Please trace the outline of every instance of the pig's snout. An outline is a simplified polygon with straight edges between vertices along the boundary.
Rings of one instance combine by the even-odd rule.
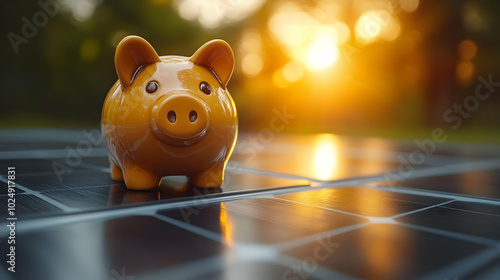
[[[155,136],[165,143],[176,146],[185,146],[193,144],[201,140],[206,134],[210,124],[210,112],[206,103],[200,98],[192,94],[184,93],[174,93],[164,96],[157,101],[153,107],[151,113],[151,127]]]

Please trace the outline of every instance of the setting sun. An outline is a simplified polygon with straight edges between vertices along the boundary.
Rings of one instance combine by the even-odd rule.
[[[339,50],[337,46],[334,41],[334,38],[328,34],[319,31],[315,39],[309,47],[307,51],[306,64],[309,70],[320,70],[328,67],[332,65],[338,58],[339,54]]]

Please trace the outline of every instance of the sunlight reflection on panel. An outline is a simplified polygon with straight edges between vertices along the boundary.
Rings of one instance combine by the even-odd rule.
[[[223,236],[224,243],[228,246],[231,246],[233,243],[233,225],[231,220],[227,213],[227,211],[225,206],[223,202],[221,202],[220,220],[221,232]]]
[[[314,164],[316,175],[319,179],[326,180],[331,179],[337,175],[338,161],[338,151],[337,153],[338,145],[337,140],[334,135],[328,134],[323,134],[318,137],[315,145],[314,160]]]
[[[394,267],[394,263],[389,262],[386,260],[394,260],[404,256],[411,259],[414,251],[413,244],[413,237],[410,230],[399,230],[394,226],[381,226],[377,225],[368,227],[367,230],[361,231],[358,242],[360,242],[361,246],[364,250],[363,255],[368,265],[365,269],[370,272],[373,278],[379,278],[380,275],[390,275],[393,270],[402,269]]]
[[[475,196],[490,197],[494,197],[493,188],[483,187],[478,186],[493,186],[494,182],[493,173],[491,172],[467,172],[459,175],[459,184],[457,185],[460,189],[460,193],[466,193],[471,194]],[[474,188],[470,187],[474,186]]]

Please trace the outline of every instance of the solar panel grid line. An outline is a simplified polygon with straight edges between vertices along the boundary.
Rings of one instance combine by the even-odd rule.
[[[439,280],[446,279],[457,279],[470,278],[469,274],[475,270],[479,269],[485,264],[494,259],[500,256],[500,248],[489,248],[477,253],[463,259],[450,264],[449,266],[439,269],[421,277],[418,279],[434,279]],[[492,279],[490,280],[498,279],[498,274],[494,274],[493,278],[486,277],[476,278],[479,279],[487,280]]]
[[[298,239],[287,241],[282,242],[275,245],[280,251],[283,251],[291,249],[310,243],[314,242],[323,237],[331,237],[342,234],[362,228],[374,223],[369,222],[361,223],[357,224],[348,226],[314,234]]]
[[[436,197],[451,199],[456,201],[473,202],[487,204],[496,205],[500,205],[500,201],[487,198],[474,196],[464,195],[459,195],[455,194],[436,191],[427,190],[411,188],[407,187],[391,186],[380,185],[379,183],[375,183],[372,185],[366,185],[364,186],[385,191],[406,194],[418,195]]]
[[[191,224],[182,222],[165,216],[161,215],[155,213],[155,214],[150,215],[153,217],[176,226],[192,232],[204,237],[212,240],[217,242],[224,243],[221,235],[205,229],[196,226]]]
[[[495,217],[499,217],[500,219],[500,215],[488,213],[486,213],[475,211],[460,209],[461,212],[465,212],[477,214],[491,216]],[[442,208],[455,210],[457,209],[449,207],[443,206],[439,206]]]
[[[337,189],[346,187],[351,188],[358,188],[377,189],[392,193],[410,194],[412,195],[434,197],[449,199],[448,201],[443,202],[413,211],[401,213],[392,217],[393,219],[436,207],[438,207],[455,201],[459,201],[481,203],[491,205],[500,205],[500,201],[485,199],[479,197],[461,196],[444,193],[412,189],[410,190],[405,187],[384,187],[377,185],[374,188],[373,185],[345,186],[341,185],[334,187],[315,187],[312,189]],[[305,205],[312,206],[331,211],[337,212],[369,219],[374,218],[369,216],[354,213],[333,208],[326,207],[319,205],[314,205],[309,203],[287,199],[282,197],[278,197],[276,193],[275,198],[287,201],[293,201],[293,202]],[[302,189],[295,189],[287,194],[305,191]],[[403,200],[397,199],[403,201]]]
[[[402,152],[406,154],[410,154],[414,151],[419,151],[424,152],[424,149],[421,149],[416,143],[419,139],[410,140],[406,139],[395,139],[371,137],[369,139],[386,143],[393,147],[389,149],[385,149],[382,147],[376,147],[376,149],[370,147],[366,148],[359,148],[355,146],[358,144],[362,144],[367,138],[342,135],[337,137],[348,143],[352,143],[352,146],[342,147],[342,151],[352,151],[353,154],[357,153],[361,151],[379,153],[383,154],[388,151],[387,155],[396,155],[392,153]],[[448,141],[436,146],[432,154],[435,155],[444,156],[444,160],[450,155],[450,159],[457,154],[457,149],[461,152],[466,152],[466,156],[479,157],[492,157],[492,155],[500,156],[500,150],[499,145],[458,142],[450,142]],[[303,147],[303,143],[293,143],[280,141],[280,139],[275,139],[276,141],[268,143],[267,147],[276,153],[281,154]],[[298,136],[293,134],[279,134],[284,137],[296,138]]]
[[[427,231],[438,234],[453,238],[456,238],[476,243],[492,246],[499,246],[500,242],[499,242],[485,238],[476,237],[471,235],[465,234],[458,234],[453,232],[438,230],[431,228],[418,226],[407,224],[392,220],[390,224],[396,224],[411,228]],[[277,245],[281,250],[287,248],[291,248],[299,246],[315,240],[320,236],[334,236],[338,234],[342,234],[349,231],[357,229],[361,227],[366,226],[370,224],[377,224],[372,222],[367,223],[359,224],[336,229],[327,232],[323,232],[303,238],[303,240],[294,240]],[[416,211],[412,211],[394,216],[399,217],[427,210],[434,207],[438,207],[445,204],[452,202],[453,201],[448,201],[434,205],[420,209]],[[196,231],[200,229],[196,226],[194,227],[184,228],[189,230],[199,234],[200,233]],[[358,215],[363,217],[370,221],[371,217],[368,216]],[[322,209],[335,211],[335,209],[330,209],[322,206]],[[177,221],[173,220],[176,224],[177,225],[181,225]],[[170,223],[172,220],[168,219]],[[393,219],[390,216],[389,219]]]
[[[400,163],[402,158],[409,158],[413,152],[397,151],[377,150],[365,149],[350,147],[348,147],[341,150],[341,153],[351,158],[363,159],[370,158],[391,162]],[[437,166],[456,162],[457,160],[461,160],[466,161],[466,159],[460,159],[455,156],[435,154],[432,154],[426,157],[422,165],[432,165]],[[371,155],[375,152],[375,155]]]
[[[273,197],[276,199],[290,202],[318,208],[339,213],[350,215],[362,218],[367,218],[366,216],[350,212],[346,211],[343,211],[338,209],[330,208],[322,206],[310,204],[305,202],[297,201],[292,200],[275,196]]]
[[[342,247],[347,248],[355,244],[350,243],[348,236],[363,236],[360,231],[367,233],[373,231],[373,226],[381,226],[405,228],[409,235],[420,236],[422,232],[430,236],[436,236],[435,240],[451,244],[470,243],[485,247],[479,251],[461,251],[460,257],[449,261],[443,266],[418,274],[420,279],[454,279],[450,276],[466,277],[475,271],[483,271],[498,276],[494,267],[490,271],[480,270],[489,262],[495,262],[500,256],[500,241],[481,231],[456,229],[443,225],[426,222],[422,224],[400,218],[430,215],[437,209],[452,211],[466,223],[476,216],[488,217],[478,221],[491,221],[499,216],[494,206],[500,205],[500,199],[424,189],[418,189],[401,185],[391,186],[387,181],[387,172],[398,172],[397,167],[385,165],[384,171],[369,175],[355,173],[332,180],[319,179],[312,174],[303,175],[294,171],[289,174],[269,168],[259,169],[243,160],[236,160],[229,164],[227,170],[234,173],[261,175],[273,178],[299,179],[310,181],[311,185],[302,185],[256,189],[245,191],[240,190],[169,200],[95,208],[78,208],[70,205],[79,205],[52,195],[58,193],[73,194],[67,188],[59,188],[44,190],[37,189],[35,180],[30,181],[31,188],[20,185],[25,195],[40,195],[47,198],[42,200],[52,205],[63,204],[71,213],[21,218],[23,226],[17,230],[20,235],[45,232],[68,226],[78,226],[86,222],[111,222],[122,218],[139,216],[153,218],[169,225],[173,229],[178,228],[228,247],[217,255],[178,263],[137,275],[137,279],[163,279],[177,274],[179,278],[198,279],[218,279],[216,275],[234,276],[230,267],[257,263],[258,268],[279,266],[283,273],[307,261],[307,254],[299,257],[291,252],[304,246],[314,247],[319,238],[333,237],[343,240]],[[229,245],[221,232],[169,217],[159,213],[167,210],[174,211],[181,208],[241,201],[251,201],[263,199],[290,203],[297,209],[313,208],[366,220],[347,225],[314,231],[288,239],[268,242],[264,239],[250,242],[241,237],[241,232],[234,232],[235,237]],[[343,192],[347,189],[363,191],[367,189],[394,194],[390,195],[373,194],[382,202],[393,201],[388,204],[402,205],[384,212],[393,214],[386,216],[371,216],[359,210],[341,207],[334,204],[326,206],[280,197],[280,195],[325,190],[338,190]],[[494,153],[486,153],[484,147],[469,145],[474,150],[483,151],[482,155],[494,156],[484,159],[470,151],[466,157],[436,153],[428,158],[424,164],[415,166],[412,174],[403,178],[408,181],[417,178],[438,178],[443,175],[460,175],[466,172],[494,170],[500,166],[500,158]],[[75,190],[86,189],[90,191],[74,192],[79,198],[85,195],[111,197],[110,191],[97,191],[97,188],[109,188],[110,184],[94,185],[98,182],[104,182],[102,175],[110,171],[105,162],[106,154],[103,146],[95,146],[96,154],[89,157],[82,156],[83,160],[74,174],[88,174],[89,178],[98,174],[97,179],[77,185]],[[311,279],[358,279],[353,275],[328,263],[317,263],[317,268],[308,274]],[[381,150],[366,157],[377,162],[399,162],[398,157],[411,155],[409,151]],[[378,150],[368,149],[347,146],[341,149],[340,157],[363,159],[362,154]],[[228,217],[234,214],[243,215],[249,221],[261,218],[257,215],[242,208],[228,208]],[[61,162],[67,154],[61,149],[37,149],[35,155],[43,155],[42,151],[54,151],[64,156],[49,158]],[[20,173],[21,177],[50,176],[54,172]],[[80,131],[71,131],[71,140],[76,145],[83,139]],[[276,217],[285,218],[288,210],[283,208]],[[257,226],[247,229],[257,235],[261,229]],[[25,150],[16,155],[22,158],[32,151]],[[253,224],[238,222],[235,227]],[[66,131],[58,131],[58,137],[62,137]],[[49,135],[44,135],[44,141],[50,142]],[[254,183],[249,176],[245,182]],[[311,219],[312,223],[322,221],[318,219]],[[0,235],[6,233],[5,229],[0,229]],[[461,216],[460,213],[469,213],[469,216]],[[0,175],[1,181],[5,181],[4,175]],[[352,203],[363,203],[362,199]],[[491,208],[480,208],[488,204]],[[27,169],[34,170],[33,164]],[[8,163],[9,158],[1,161]],[[474,203],[480,206],[468,205]],[[411,196],[422,197],[417,199]]]
[[[332,211],[343,212],[343,213],[357,215],[355,214],[343,211],[340,211],[336,209],[331,209],[323,207],[321,208],[327,209]],[[357,216],[364,217],[366,216],[360,215]],[[412,213],[414,212],[418,212],[418,209],[417,211],[413,211]],[[445,203],[447,203],[451,202],[449,201],[447,202]],[[53,202],[49,200],[51,203]],[[403,215],[398,215],[401,216]],[[280,197],[279,199],[281,199]],[[404,212],[403,214],[405,214]]]
[[[22,195],[31,195],[35,196],[44,201],[58,208],[64,212],[69,213],[78,211],[79,209],[74,208],[70,207],[51,198],[44,195],[37,191],[34,191],[21,185],[17,183],[16,184],[16,188],[18,188],[26,192]],[[7,182],[7,181],[4,177],[0,177],[1,182],[2,181]]]
[[[307,180],[315,182],[323,182],[323,181],[308,177],[290,174],[276,172],[257,169],[234,164],[230,164],[226,167],[228,171],[234,171],[240,173],[257,174],[261,175],[272,176],[291,179],[299,179]]]
[[[436,207],[440,207],[456,200],[450,200],[445,202],[433,205],[412,211],[407,212],[396,215],[392,217],[384,218],[382,219],[390,219],[391,221],[386,223],[395,224],[416,229],[427,231],[445,236],[452,238],[456,238],[490,246],[500,246],[500,242],[486,238],[478,237],[467,234],[461,234],[432,228],[413,225],[400,222],[393,220],[397,218],[427,210]],[[345,230],[349,231],[362,227],[358,225],[332,230],[332,235],[328,234],[328,236],[332,236],[337,234],[341,234],[345,232]],[[282,243],[285,245],[279,245],[277,246],[292,248],[301,244],[304,244],[308,242],[294,240],[292,241]],[[376,224],[379,222],[372,222],[373,217],[362,215],[354,215],[364,218],[371,222],[361,225],[366,226],[370,224]],[[319,207],[326,210],[338,212],[338,210],[325,207]],[[313,237],[309,236],[304,238],[304,240],[313,241],[312,238],[317,238],[317,236]],[[349,214],[353,214],[346,211],[342,211],[342,213]],[[306,203],[301,203],[305,205],[314,206]],[[319,233],[318,235],[325,234],[323,233]]]
[[[452,201],[448,201],[446,202],[427,207],[421,209],[400,214],[395,216],[395,217],[399,217],[417,212],[426,210],[430,208],[435,207],[446,204],[451,202]],[[348,212],[344,211],[337,211],[339,210],[323,207],[318,207],[327,210],[344,213],[345,214],[353,214]],[[163,220],[168,220],[168,222],[172,223],[172,220],[167,218],[162,218],[165,216],[159,216],[155,214],[151,216],[153,216],[157,218],[161,218]],[[205,236],[207,234],[203,234],[199,233],[204,230],[202,228],[201,231],[193,230],[189,230],[192,231],[198,234]],[[354,215],[365,218],[369,221],[371,217],[367,216],[359,215],[354,214]],[[180,224],[174,220],[175,224],[178,226],[180,225],[185,226],[184,224],[180,223]],[[339,229],[341,233],[345,229]],[[318,206],[311,205],[309,206],[313,206],[316,207]],[[307,205],[308,204],[302,203],[303,204]],[[287,199],[282,199],[285,200]],[[191,227],[193,226],[188,226]],[[213,235],[212,238],[213,240]]]
[[[437,167],[416,167],[413,173],[403,178],[405,180],[416,178],[433,177],[441,175],[457,174],[468,171],[485,170],[494,169],[500,167],[500,158],[494,158],[496,159],[491,159],[469,162],[465,166],[463,163],[446,165]],[[299,176],[255,169],[243,169],[249,173],[259,173],[271,176],[276,176],[281,177],[286,176],[286,178],[295,178],[306,179],[316,183],[313,187],[318,188],[327,188],[335,186],[338,186],[346,181],[348,185],[353,185],[355,184],[360,185],[380,181],[387,181],[388,177],[390,173],[386,173],[368,176],[355,176],[343,179],[329,180],[320,180],[309,177]]]
[[[496,260],[492,260],[490,261],[486,260],[484,265],[479,265],[478,269],[477,269],[468,275],[468,276],[475,277],[475,279],[494,280],[496,280],[500,274],[500,264],[497,258]],[[493,267],[489,267],[489,263],[491,266]]]
[[[81,190],[88,189],[92,189],[102,187],[109,187],[109,184],[96,184],[98,185],[85,186],[79,187],[75,189]],[[60,188],[62,189],[53,189],[45,191],[40,191],[41,193],[58,192],[56,191],[68,190],[64,188]]]
[[[450,174],[454,174],[469,170],[481,170],[494,168],[500,165],[500,158],[494,159],[463,160],[465,161],[458,163],[451,160],[444,163],[436,163],[437,167],[431,167],[418,165],[414,165],[415,171],[404,179]],[[230,164],[228,166],[228,170],[233,170],[237,172],[241,172],[258,174],[288,178],[299,179],[305,179],[312,182],[321,183],[334,182],[344,180],[344,179],[330,180],[321,180],[306,176],[301,176],[253,168],[245,167],[244,165]],[[387,179],[388,173],[370,176],[356,176],[345,179],[346,180],[353,180],[357,178],[360,179],[360,183],[364,183],[373,180],[377,180],[378,178]],[[396,162],[401,163],[398,159]],[[435,155],[431,155],[430,159]]]
[[[68,155],[68,149],[50,149],[48,150],[35,150],[13,151],[0,151],[0,160],[25,159],[50,159],[63,158]],[[106,156],[107,152],[106,148],[102,147],[98,147],[91,150],[90,154],[86,155],[80,155],[83,157],[87,157]]]
[[[396,221],[399,225],[409,228],[423,231],[448,237],[461,240],[479,244],[495,248],[500,251],[500,243],[499,241],[488,238],[475,236],[470,234],[466,234],[460,233],[439,229],[423,226],[415,225],[407,223],[398,222]]]
[[[123,206],[114,208],[94,210],[74,213],[58,216],[40,217],[23,219],[23,227],[19,232],[30,232],[50,227],[94,220],[105,220],[122,217],[129,215],[151,215],[157,211],[162,210],[175,209],[185,207],[192,207],[205,204],[250,198],[265,198],[272,194],[287,193],[291,189],[268,189],[257,192],[245,193],[233,193],[227,196],[201,197],[196,196],[189,200],[176,201],[167,203],[161,201],[157,201],[146,204],[141,204],[130,206]],[[7,230],[0,227],[0,235],[5,234]]]
[[[281,193],[289,193],[298,192],[306,190],[310,190],[310,187],[300,187],[296,189],[291,191],[289,190],[284,191],[284,190],[280,192],[279,190],[274,190],[276,191],[271,190],[270,193],[272,193],[274,192],[278,194]],[[210,202],[212,198],[208,198],[206,201],[202,201],[199,203],[208,203]],[[426,193],[424,192],[412,192],[415,194],[426,195]],[[340,212],[339,210],[335,209],[330,209],[328,210]],[[188,202],[192,204],[193,205],[198,205],[195,203],[193,204],[193,202]],[[404,192],[404,189],[399,189],[398,187],[398,191],[400,190]],[[483,202],[480,199],[478,200],[473,200],[476,201]],[[52,203],[52,200],[49,199],[49,203]],[[253,197],[260,197],[258,196],[250,196]],[[68,211],[72,211],[73,210],[67,209]],[[364,216],[360,215],[358,215],[362,217]],[[262,197],[266,197],[264,196],[259,196]],[[329,208],[324,208],[327,209]]]
[[[455,201],[457,200],[448,200],[450,201],[445,201],[445,202],[434,205],[433,205],[412,211],[407,212],[395,215],[389,218],[394,219],[395,219],[409,215],[423,211],[433,208],[442,206],[450,203]]]
[[[490,158],[481,160],[469,161],[444,165],[437,167],[428,167],[416,168],[412,173],[407,176],[403,176],[399,175],[403,180],[417,178],[438,176],[443,175],[456,174],[469,171],[482,170],[495,169],[500,166],[500,158]],[[394,175],[398,176],[398,174],[393,173],[391,174],[385,174],[388,175]]]
[[[234,171],[239,172],[243,170],[245,172],[259,174],[264,175],[277,176],[296,179],[305,179],[316,182],[326,182],[323,180],[319,180],[312,178],[288,174],[284,174],[276,172],[272,172],[250,168],[246,168],[242,166],[237,166]],[[425,173],[423,174],[411,174],[408,178],[424,177],[427,176],[426,172],[430,172],[436,175],[436,170],[439,170],[437,174],[444,174],[443,172],[446,166],[440,166],[439,169],[416,169],[417,173]],[[104,168],[100,166],[96,166],[91,164],[81,163],[79,164],[83,167],[86,167],[92,170],[95,169],[99,171],[106,172],[110,169],[108,168]],[[500,164],[500,160],[498,158],[494,164]],[[229,165],[227,170],[231,170],[231,165]],[[475,163],[481,165],[482,161]],[[479,167],[477,165],[473,168],[477,169]],[[456,164],[454,166],[456,169]],[[67,151],[64,152],[67,154]],[[59,158],[62,156],[58,156]]]

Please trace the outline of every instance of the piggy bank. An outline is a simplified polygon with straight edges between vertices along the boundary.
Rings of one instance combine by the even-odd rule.
[[[155,189],[159,184],[162,177],[172,175],[186,175],[190,183],[199,187],[219,187],[223,184],[225,166],[233,150],[237,136],[237,115],[234,103],[226,87],[233,71],[234,57],[230,46],[223,40],[212,40],[200,47],[191,57],[175,56],[159,56],[150,44],[141,37],[127,36],[118,44],[115,55],[115,66],[119,79],[110,90],[105,100],[102,112],[101,127],[108,153],[112,179],[124,182],[129,189],[138,190]]]

